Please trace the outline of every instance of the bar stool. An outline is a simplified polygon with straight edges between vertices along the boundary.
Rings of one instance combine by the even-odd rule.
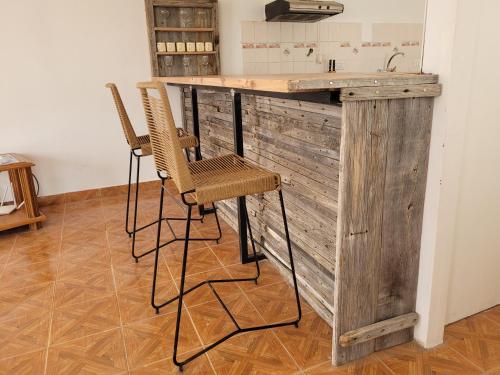
[[[155,301],[155,292],[158,270],[158,263],[161,227],[161,220],[158,221],[157,242],[157,250],[155,254],[155,264],[153,276],[152,305],[158,312],[160,308],[178,299],[176,327],[174,339],[173,362],[182,370],[183,366],[237,334],[292,325],[298,326],[301,316],[301,309],[292,251],[281,185],[280,175],[261,168],[234,154],[188,163],[183,156],[179,137],[176,132],[170,105],[165,87],[159,82],[138,84],[143,100],[146,116],[151,119],[148,124],[156,168],[161,181],[160,202],[164,199],[166,175],[172,178],[188,211],[185,232],[183,257],[179,295],[159,305]],[[247,212],[245,210],[256,268],[255,278],[207,280],[185,291],[185,281],[192,215],[192,208],[197,205],[206,204],[223,200],[274,191],[277,190],[279,196],[295,293],[298,317],[292,321],[245,328],[241,328],[238,323],[214,288],[212,284],[246,281],[257,281],[260,275],[259,263]],[[178,361],[177,354],[183,297],[201,286],[208,284],[215,296],[231,319],[235,326],[234,331],[182,361]],[[159,219],[163,214],[163,205],[160,204]],[[153,92],[157,95],[152,97]]]
[[[123,131],[127,142],[130,147],[129,172],[127,200],[125,228],[126,233],[132,238],[132,255],[136,262],[141,258],[155,251],[156,248],[146,251],[138,256],[136,253],[136,233],[145,229],[157,223],[157,221],[150,223],[137,229],[137,218],[138,204],[139,188],[140,166],[141,158],[152,155],[152,149],[149,135],[137,136],[128,115],[118,90],[114,83],[107,83],[105,86],[111,90],[116,108],[118,113]],[[199,145],[197,137],[189,134],[182,129],[175,129],[179,138],[182,150],[186,150],[186,156],[189,160],[189,148],[199,149]],[[137,166],[136,175],[135,203],[134,208],[133,226],[132,230],[129,230],[129,219],[133,160],[135,156]],[[166,221],[175,239],[175,234],[168,221],[186,220],[187,218],[167,217],[159,219]],[[222,235],[219,223],[217,218],[219,233],[218,238],[208,239],[204,239],[208,241],[210,240],[219,241]],[[195,220],[203,221],[203,215],[199,218],[195,218]],[[214,210],[215,215],[217,215],[215,208]],[[161,247],[166,246],[164,243]]]

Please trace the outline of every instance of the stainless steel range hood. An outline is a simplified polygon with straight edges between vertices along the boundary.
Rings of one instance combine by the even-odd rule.
[[[344,12],[344,5],[334,1],[320,0],[276,0],[266,5],[266,20],[270,22],[316,22],[321,20]]]

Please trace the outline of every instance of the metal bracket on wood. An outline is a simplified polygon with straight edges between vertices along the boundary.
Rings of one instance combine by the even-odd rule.
[[[342,347],[348,347],[365,342],[405,329],[415,326],[417,324],[419,317],[417,313],[414,312],[382,321],[348,332],[340,336],[339,342]]]

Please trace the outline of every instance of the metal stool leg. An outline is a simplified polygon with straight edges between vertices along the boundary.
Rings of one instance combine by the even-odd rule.
[[[182,365],[177,359],[177,352],[179,337],[180,323],[181,321],[182,307],[184,292],[185,277],[187,262],[187,258],[189,243],[190,231],[192,208],[191,204],[188,207],[188,212],[186,224],[185,239],[183,258],[181,276],[178,307],[176,325],[176,329],[175,333],[174,340],[173,361],[175,365],[179,366],[182,372]]]
[[[156,244],[155,259],[153,277],[152,291],[151,298],[151,304],[155,310],[158,315],[160,307],[156,304],[155,299],[157,279],[158,269],[158,264],[160,247],[161,227],[163,212],[164,193],[165,185],[165,179],[161,178],[161,188],[160,199],[159,214],[157,228],[157,235]]]
[[[134,213],[134,221],[133,225],[132,242],[132,255],[135,260],[136,263],[138,263],[140,257],[135,254],[136,235],[137,231],[137,222],[138,204],[139,190],[140,168],[140,156],[136,156],[137,163],[136,182],[135,198]]]
[[[257,274],[256,272],[255,282],[256,286],[258,283],[258,278],[260,277],[260,273],[259,258],[257,255],[253,236],[247,208],[245,204],[245,212],[247,225],[251,243],[252,246],[253,256],[255,260]]]
[[[128,189],[127,200],[126,217],[125,226],[125,230],[127,234],[131,237],[133,232],[128,229],[129,221],[129,219],[130,201],[131,189],[132,169],[133,159],[133,152],[131,151],[130,150],[129,167]]]
[[[288,226],[286,213],[283,196],[282,190],[280,188],[279,193],[280,203],[281,207],[284,226],[287,243],[288,250],[292,275],[295,292],[296,299],[298,312],[298,318],[294,325],[298,328],[299,323],[301,319],[302,315],[300,300],[298,287],[294,263],[292,250],[291,243]]]

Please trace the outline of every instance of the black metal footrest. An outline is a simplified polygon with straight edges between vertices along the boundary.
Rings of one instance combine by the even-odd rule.
[[[190,289],[183,294],[185,295],[201,286],[202,285],[207,284],[228,316],[229,316],[236,328],[236,329],[215,342],[207,346],[202,350],[195,353],[183,361],[175,364],[181,368],[184,366],[232,337],[239,334],[256,331],[276,328],[294,325],[297,329],[300,321],[300,315],[296,320],[289,322],[276,323],[245,328],[241,328],[236,319],[217,292],[211,283],[237,282],[244,281],[256,281],[258,277],[254,278],[244,279],[216,280],[207,280]],[[176,299],[180,297],[178,295]]]

